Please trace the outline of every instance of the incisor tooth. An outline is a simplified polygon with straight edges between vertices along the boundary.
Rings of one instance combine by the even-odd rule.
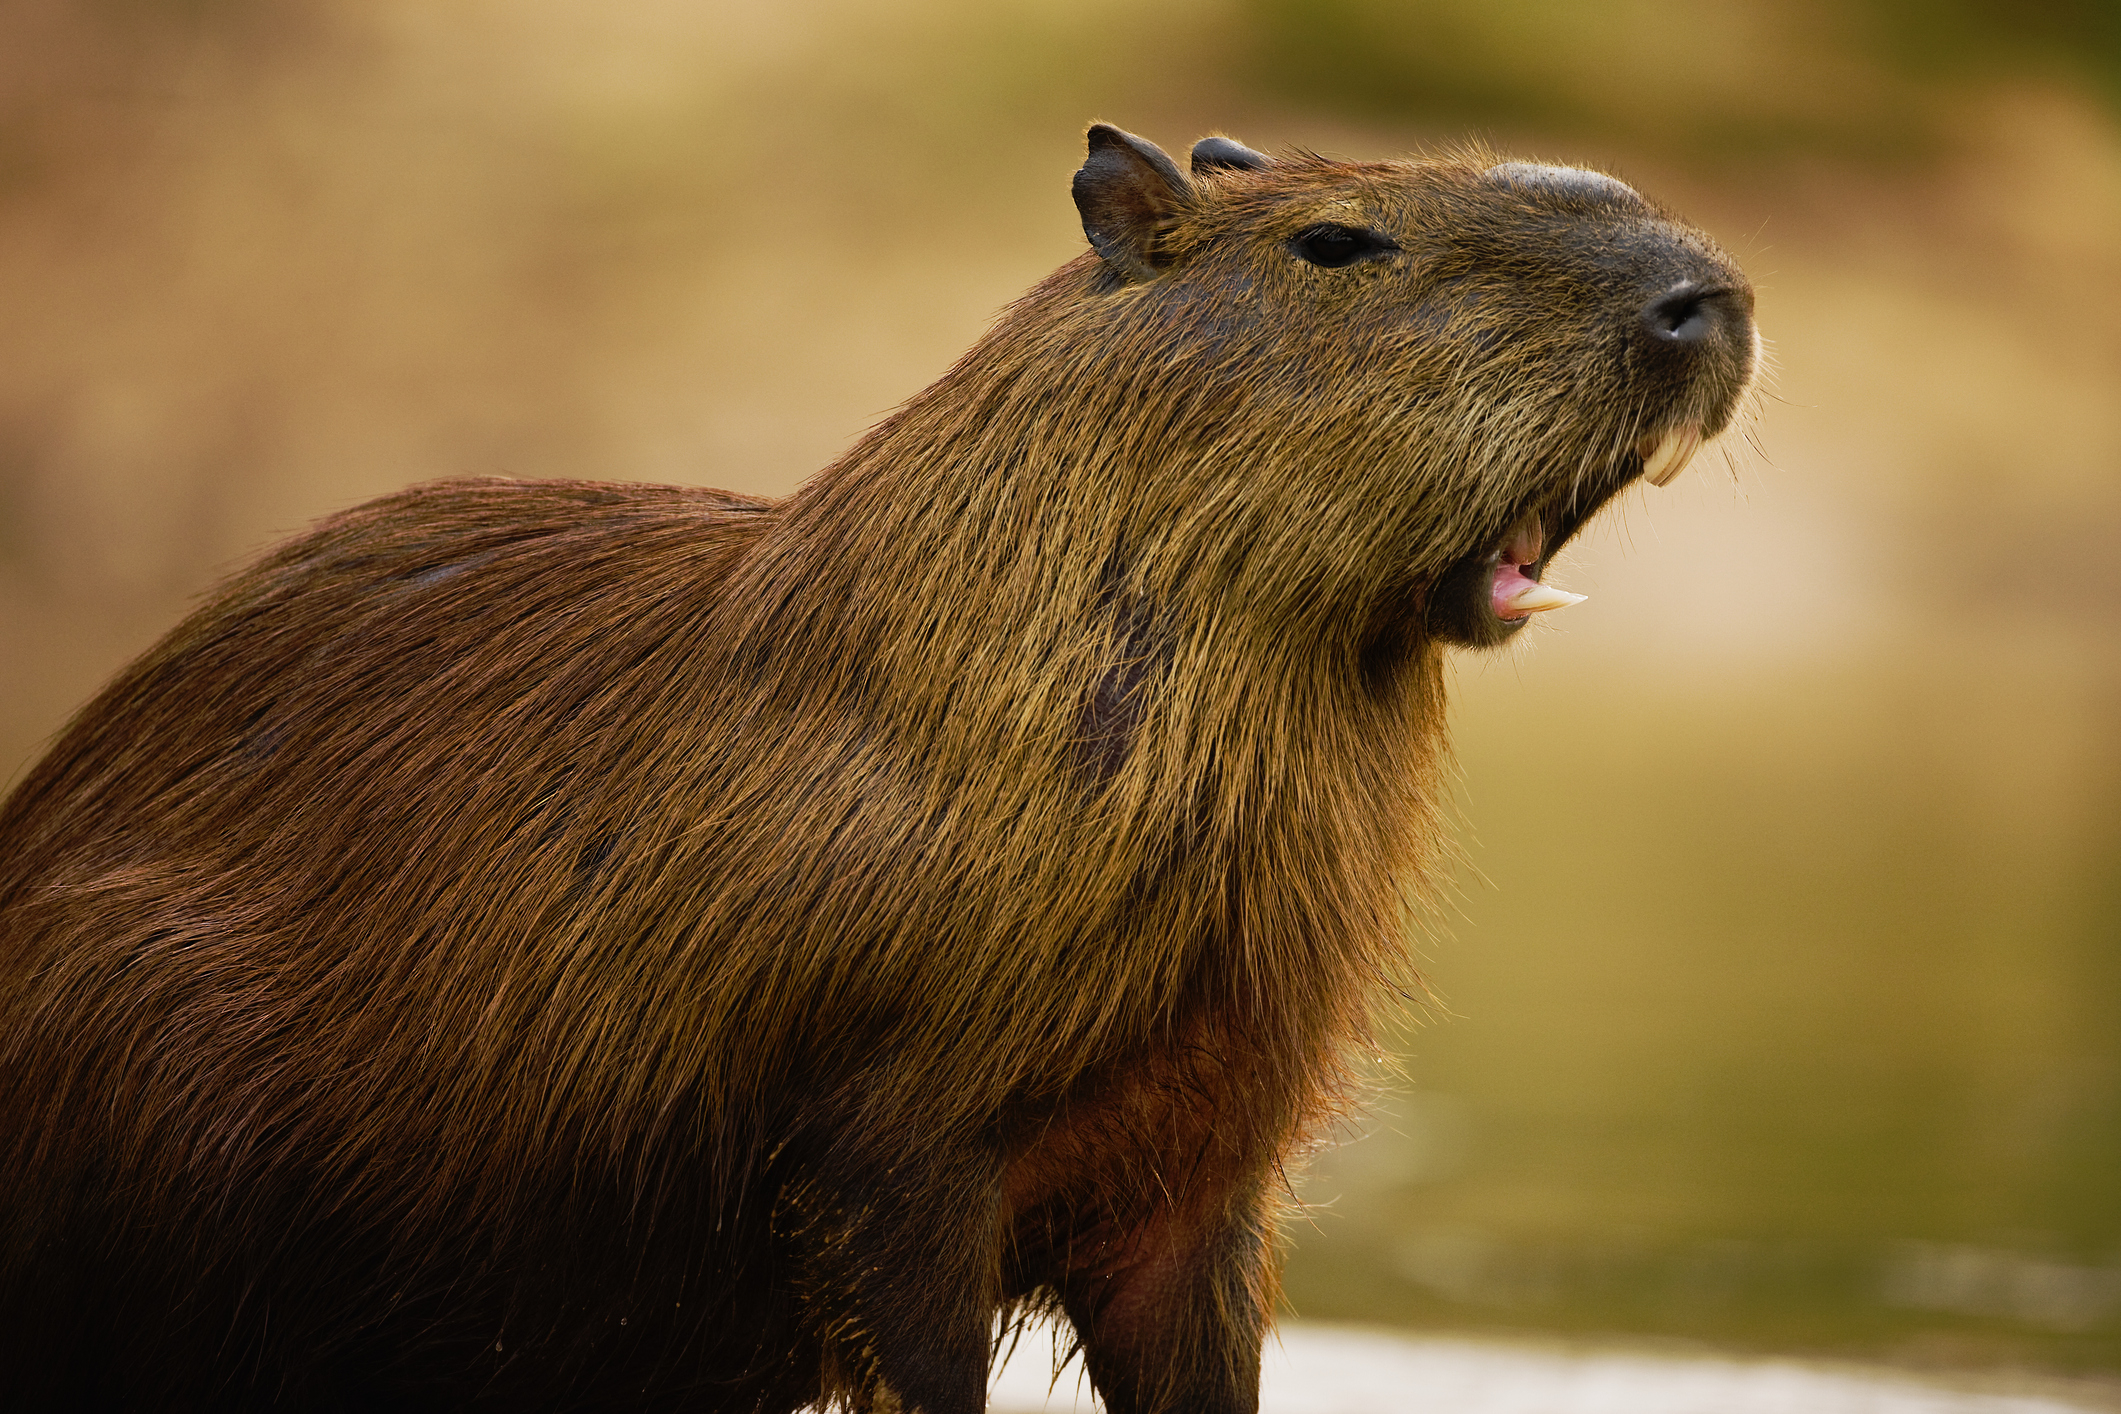
[[[1573,593],[1534,581],[1529,581],[1503,607],[1507,609],[1509,616],[1541,612],[1582,602],[1589,596]]]
[[[1651,450],[1644,451],[1644,478],[1653,485],[1660,487],[1667,485],[1683,471],[1702,443],[1701,429],[1695,425],[1689,424],[1668,430]]]

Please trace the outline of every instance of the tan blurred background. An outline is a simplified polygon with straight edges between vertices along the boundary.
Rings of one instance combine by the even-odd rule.
[[[1480,131],[1505,148],[1612,169],[1693,216],[1747,265],[1781,371],[1748,448],[1626,501],[1557,578],[1593,596],[1508,655],[1460,663],[1456,709],[1466,859],[1454,908],[1424,947],[1440,1006],[1405,1034],[1371,1134],[1327,1157],[1307,1184],[1288,1287],[1301,1314],[1451,1328],[1678,1338],[1939,1364],[2121,1372],[2121,90],[2121,14],[2110,0],[1609,0],[1227,0],[721,4],[639,0],[12,0],[0,10],[0,769],[17,775],[69,713],[227,568],[317,516],[420,478],[489,473],[665,479],[782,493],[946,366],[1000,305],[1083,244],[1067,191],[1087,120],[1106,118],[1179,150],[1205,132],[1374,158]]]

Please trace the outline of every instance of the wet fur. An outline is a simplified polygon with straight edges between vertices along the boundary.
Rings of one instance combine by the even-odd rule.
[[[949,373],[785,502],[653,486],[471,480],[420,487],[337,515],[239,575],[88,707],[0,812],[0,1159],[14,1189],[0,1224],[0,1359],[31,1408],[680,1408],[781,1411],[812,1401],[977,1411],[997,1317],[1064,1312],[1113,1411],[1250,1411],[1273,1290],[1281,1165],[1338,1105],[1380,993],[1410,975],[1402,924],[1439,840],[1443,640],[1425,618],[1431,588],[1532,504],[1594,505],[1626,478],[1626,447],[1682,401],[1736,395],[1650,365],[1602,326],[1612,300],[1582,273],[1632,255],[1555,247],[1582,220],[1473,187],[1491,157],[1471,152],[1426,163],[1215,169],[1135,226],[1134,265],[1085,253],[1029,294]],[[1327,272],[1286,257],[1293,231],[1351,209],[1395,225],[1419,261]],[[1716,262],[1705,240],[1651,212],[1640,229]]]

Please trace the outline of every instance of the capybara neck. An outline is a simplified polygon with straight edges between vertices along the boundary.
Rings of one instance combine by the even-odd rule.
[[[950,834],[961,881],[992,880],[991,915],[961,945],[993,957],[976,972],[996,979],[1012,1032],[1043,1039],[929,1109],[1012,1087],[1063,1087],[1117,1053],[1202,1013],[1241,1010],[1294,1068],[1316,1076],[1332,1037],[1357,1027],[1375,978],[1412,976],[1399,959],[1405,895],[1420,889],[1437,840],[1435,770],[1442,748],[1441,643],[1421,630],[1415,565],[1364,564],[1363,527],[1305,514],[1286,497],[1342,456],[1291,423],[1292,406],[1236,363],[1244,349],[1207,347],[1194,294],[1175,313],[1110,282],[1089,254],[1020,300],[960,363],[774,512],[737,581],[757,610],[746,648],[762,673],[796,673],[786,692],[813,701],[828,681],[866,732],[892,741],[903,788]],[[1158,940],[1123,956],[1084,947],[1118,925]],[[1391,642],[1388,668],[1372,662],[1380,638]]]

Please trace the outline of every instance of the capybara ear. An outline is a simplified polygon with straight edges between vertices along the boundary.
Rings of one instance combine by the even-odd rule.
[[[1191,184],[1157,145],[1106,124],[1094,124],[1088,131],[1088,158],[1073,178],[1072,190],[1088,239],[1109,267],[1130,281],[1154,278],[1163,262],[1158,251],[1159,238],[1172,217],[1192,196]]]
[[[1273,158],[1224,136],[1211,136],[1202,139],[1192,147],[1190,164],[1193,175],[1197,178],[1212,170],[1221,169],[1249,171],[1260,170],[1273,165]]]

